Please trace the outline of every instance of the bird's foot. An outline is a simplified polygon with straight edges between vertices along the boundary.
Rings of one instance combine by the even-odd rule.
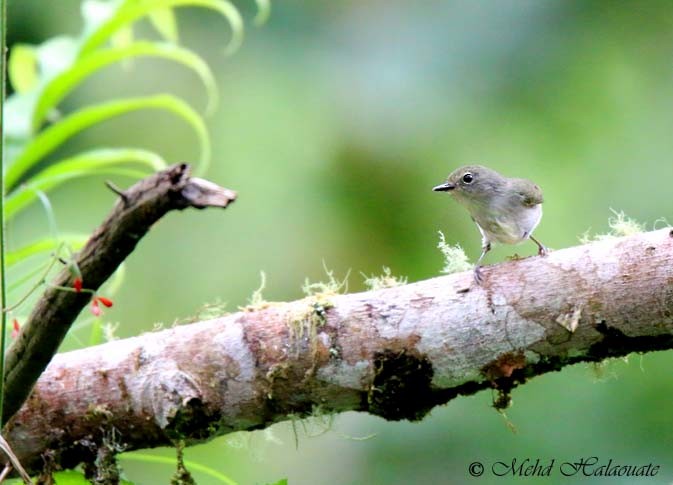
[[[483,271],[481,266],[475,266],[474,271],[474,279],[475,283],[479,286],[482,286],[484,279]]]
[[[544,245],[531,235],[527,236],[538,246],[538,255],[541,256],[545,256],[549,253],[549,249],[546,247]]]

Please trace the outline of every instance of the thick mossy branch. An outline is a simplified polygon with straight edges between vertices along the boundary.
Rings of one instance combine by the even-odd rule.
[[[578,362],[595,362],[627,354],[673,348],[673,231],[669,229],[604,240],[535,257],[484,267],[484,284],[475,287],[471,271],[399,286],[355,294],[317,293],[295,302],[262,305],[225,316],[55,356],[23,408],[9,421],[4,434],[28,469],[42,468],[43,456],[50,456],[54,464],[68,468],[83,460],[93,461],[113,428],[125,450],[203,441],[232,431],[259,429],[278,421],[311,415],[318,407],[323,412],[364,411],[390,419],[420,420],[432,407],[485,388],[497,389],[496,408],[507,407],[511,390],[532,377]]]
[[[189,165],[180,164],[159,172],[140,181],[127,190],[119,193],[120,198],[106,220],[93,234],[85,246],[76,256],[76,263],[80,270],[84,286],[95,291],[111,276],[153,224],[169,211],[188,208],[225,207],[237,198],[235,193],[205,180],[190,177]],[[36,381],[54,355],[74,320],[91,298],[89,293],[79,293],[64,291],[50,286],[37,303],[17,338],[7,353],[5,372],[5,398],[3,422],[7,421],[19,408],[28,396]],[[53,286],[73,287],[73,275],[65,268],[52,282]]]

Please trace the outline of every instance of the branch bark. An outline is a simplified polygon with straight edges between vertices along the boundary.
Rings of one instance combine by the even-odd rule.
[[[667,229],[555,251],[548,256],[507,262],[485,268],[483,287],[473,287],[471,272],[440,277],[398,287],[348,295],[318,294],[290,303],[268,303],[230,315],[56,356],[40,379],[29,400],[8,424],[4,434],[27,469],[37,470],[45,454],[63,468],[95,459],[97,450],[115,436],[128,450],[172,444],[182,439],[191,444],[237,430],[258,429],[292,416],[304,416],[314,412],[364,411],[392,420],[420,420],[432,407],[485,388],[496,388],[502,397],[495,405],[506,406],[509,391],[529,378],[579,362],[673,347],[673,230]]]
[[[189,165],[179,164],[152,175],[140,181],[124,192],[119,192],[120,198],[108,217],[93,234],[85,246],[75,257],[85,287],[95,291],[110,277],[154,223],[169,211],[187,208],[225,207],[237,197],[235,193],[202,179],[190,177]],[[44,293],[33,309],[26,323],[7,353],[5,367],[5,397],[2,419],[3,424],[17,411],[28,396],[36,381],[54,355],[74,320],[91,298],[91,293],[74,293],[50,287]],[[51,284],[56,286],[73,287],[73,277],[69,269],[63,269]]]

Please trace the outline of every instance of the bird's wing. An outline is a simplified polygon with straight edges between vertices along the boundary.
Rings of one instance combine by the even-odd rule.
[[[543,203],[543,195],[540,187],[528,180],[522,179],[510,179],[513,197],[520,201],[525,207],[531,207]]]

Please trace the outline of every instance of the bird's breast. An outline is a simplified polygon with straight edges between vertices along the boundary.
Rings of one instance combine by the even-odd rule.
[[[476,222],[479,226],[483,234],[489,241],[494,242],[508,244],[516,244],[521,242],[528,238],[540,221],[542,214],[541,204],[533,207],[523,207],[516,210],[495,212],[478,214],[472,214]]]

